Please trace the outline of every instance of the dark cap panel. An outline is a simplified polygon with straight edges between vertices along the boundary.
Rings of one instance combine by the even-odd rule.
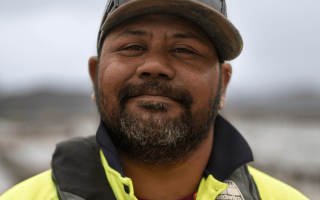
[[[195,0],[197,1],[205,4],[213,8],[221,13],[226,16],[226,5],[225,0]],[[113,3],[115,6],[119,6],[131,1],[133,0],[109,0],[108,2],[108,6],[109,5]]]
[[[222,8],[223,4],[222,1],[224,2],[225,0],[197,0],[197,1],[205,4],[213,8],[223,14],[225,13],[222,13],[223,7]]]
[[[227,18],[226,0],[110,0],[107,5],[101,25],[98,37],[97,49],[99,53],[103,44],[104,39],[110,30],[121,23],[142,15],[153,14],[169,14],[184,18],[193,22],[205,31],[213,43],[217,51],[219,58],[223,61],[233,60],[241,53],[243,46],[243,42],[240,34],[231,22]]]

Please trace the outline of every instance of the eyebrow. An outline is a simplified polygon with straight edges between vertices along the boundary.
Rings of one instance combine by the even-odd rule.
[[[152,36],[152,34],[147,32],[147,31],[142,30],[138,30],[126,29],[121,33],[116,36],[115,40],[116,40],[122,37],[129,36]],[[188,33],[176,33],[171,36],[170,37],[170,38],[181,39],[191,39],[196,40],[204,44],[206,44],[203,40],[202,38],[195,34],[191,32],[186,32]]]
[[[197,40],[202,43],[205,44],[205,43],[202,38],[195,34],[191,32],[187,32],[189,33],[177,33],[171,36],[171,38],[184,39],[190,39]]]
[[[117,36],[115,39],[115,40],[122,37],[131,35],[132,36],[140,36],[151,35],[149,34],[145,31],[141,30],[136,30],[126,29],[126,30],[119,34]]]

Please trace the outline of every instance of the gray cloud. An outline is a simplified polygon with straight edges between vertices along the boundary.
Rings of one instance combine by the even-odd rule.
[[[0,62],[0,91],[12,92],[31,89],[36,86],[47,85],[61,87],[61,85],[81,82],[85,85],[91,83],[87,74],[87,61],[90,56],[95,54],[96,36],[106,1],[85,1],[67,0],[49,1],[34,0],[28,1],[14,0],[12,1],[1,1],[0,6],[0,25],[1,29],[0,48],[1,57]],[[295,90],[299,88],[312,88],[316,92],[320,93],[320,85],[318,61],[318,46],[320,46],[320,30],[319,25],[320,13],[316,10],[320,6],[320,2],[308,0],[301,2],[287,0],[279,1],[274,0],[266,1],[245,0],[241,1],[235,0],[227,0],[229,18],[239,30],[244,40],[244,51],[236,60],[231,62],[234,68],[233,76],[228,93],[232,95],[251,93],[262,95],[274,95],[287,90]]]

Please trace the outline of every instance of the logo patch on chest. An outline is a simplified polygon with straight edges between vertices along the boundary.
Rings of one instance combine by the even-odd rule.
[[[231,180],[227,180],[223,183],[229,184],[228,185],[227,189],[220,193],[216,198],[216,200],[244,200],[244,199],[239,189],[236,184],[232,181]]]

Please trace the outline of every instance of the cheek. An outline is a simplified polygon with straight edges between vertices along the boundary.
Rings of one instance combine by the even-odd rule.
[[[188,73],[188,79],[186,82],[186,88],[191,92],[193,97],[194,103],[192,108],[193,112],[208,106],[209,101],[211,101],[211,97],[216,95],[218,93],[219,81],[219,66],[215,67],[213,66],[206,69],[200,70],[197,72],[187,72],[186,77]]]
[[[110,105],[114,105],[114,103],[117,103],[117,99],[116,99],[118,91],[123,87],[124,83],[128,80],[135,74],[135,70],[134,65],[133,67],[131,62],[131,64],[118,58],[115,55],[114,57],[110,57],[101,61],[99,68],[98,79],[98,84],[99,88],[103,91],[104,95],[108,97],[108,101],[114,102]]]

